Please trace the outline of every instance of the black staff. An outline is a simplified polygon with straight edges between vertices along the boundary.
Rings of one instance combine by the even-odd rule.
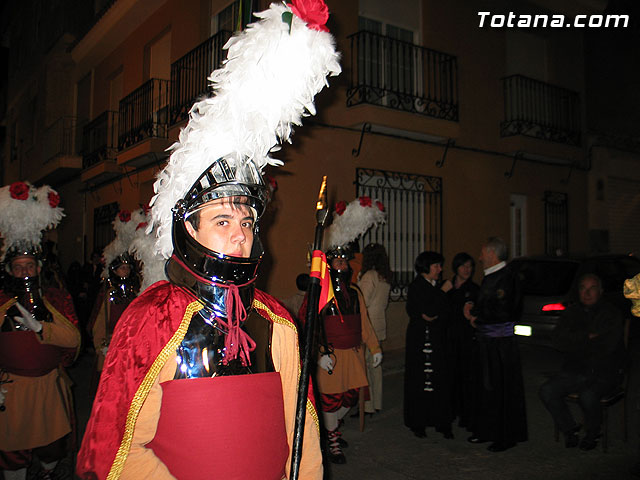
[[[307,291],[307,302],[305,340],[303,351],[301,375],[299,380],[295,426],[292,450],[292,457],[290,475],[290,480],[298,480],[299,474],[306,414],[306,408],[312,351],[313,335],[318,317],[318,308],[321,290],[320,279],[311,275]],[[316,218],[317,222],[313,250],[321,250],[323,231],[328,212],[326,196],[326,177],[324,175],[316,207]]]

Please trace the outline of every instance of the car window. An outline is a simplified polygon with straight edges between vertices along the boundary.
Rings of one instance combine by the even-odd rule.
[[[563,261],[529,260],[522,260],[512,262],[514,268],[518,273],[520,280],[523,294],[528,295],[553,296],[559,296],[566,295],[570,289],[578,266],[577,262]]]
[[[622,290],[623,283],[626,278],[626,274],[623,270],[622,265],[617,258],[611,258],[609,259],[592,259],[585,262],[580,268],[579,276],[586,273],[594,273],[601,279],[604,292],[614,292]]]

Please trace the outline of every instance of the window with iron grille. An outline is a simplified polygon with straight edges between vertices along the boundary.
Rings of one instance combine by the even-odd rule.
[[[391,295],[391,301],[406,301],[407,287],[415,276],[414,261],[418,254],[426,250],[442,252],[442,179],[438,177],[371,169],[356,168],[356,192],[359,197],[365,195],[383,203],[387,214],[387,223],[366,233],[361,239],[361,248],[370,243],[378,243],[383,245],[387,251],[393,276]]]
[[[546,191],[544,195],[545,215],[545,252],[549,255],[559,255],[568,253],[568,197],[566,193],[560,192]]]
[[[94,236],[93,241],[94,251],[98,250],[101,251],[115,238],[115,232],[112,225],[114,219],[119,210],[119,206],[118,202],[114,202],[95,208],[94,211]]]

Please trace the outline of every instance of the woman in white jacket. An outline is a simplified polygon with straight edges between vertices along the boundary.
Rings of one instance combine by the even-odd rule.
[[[359,276],[358,284],[363,294],[370,320],[380,344],[386,337],[386,324],[385,311],[387,307],[391,285],[392,273],[389,266],[388,256],[384,247],[379,244],[369,244],[363,250],[362,269]],[[365,354],[370,393],[370,400],[365,402],[365,413],[373,413],[382,409],[382,369],[381,364],[374,368],[371,354],[367,349]]]

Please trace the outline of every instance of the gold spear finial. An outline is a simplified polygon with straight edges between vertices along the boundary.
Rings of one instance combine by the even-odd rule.
[[[318,224],[324,225],[328,214],[326,188],[327,177],[326,174],[323,178],[316,206],[316,216]]]

